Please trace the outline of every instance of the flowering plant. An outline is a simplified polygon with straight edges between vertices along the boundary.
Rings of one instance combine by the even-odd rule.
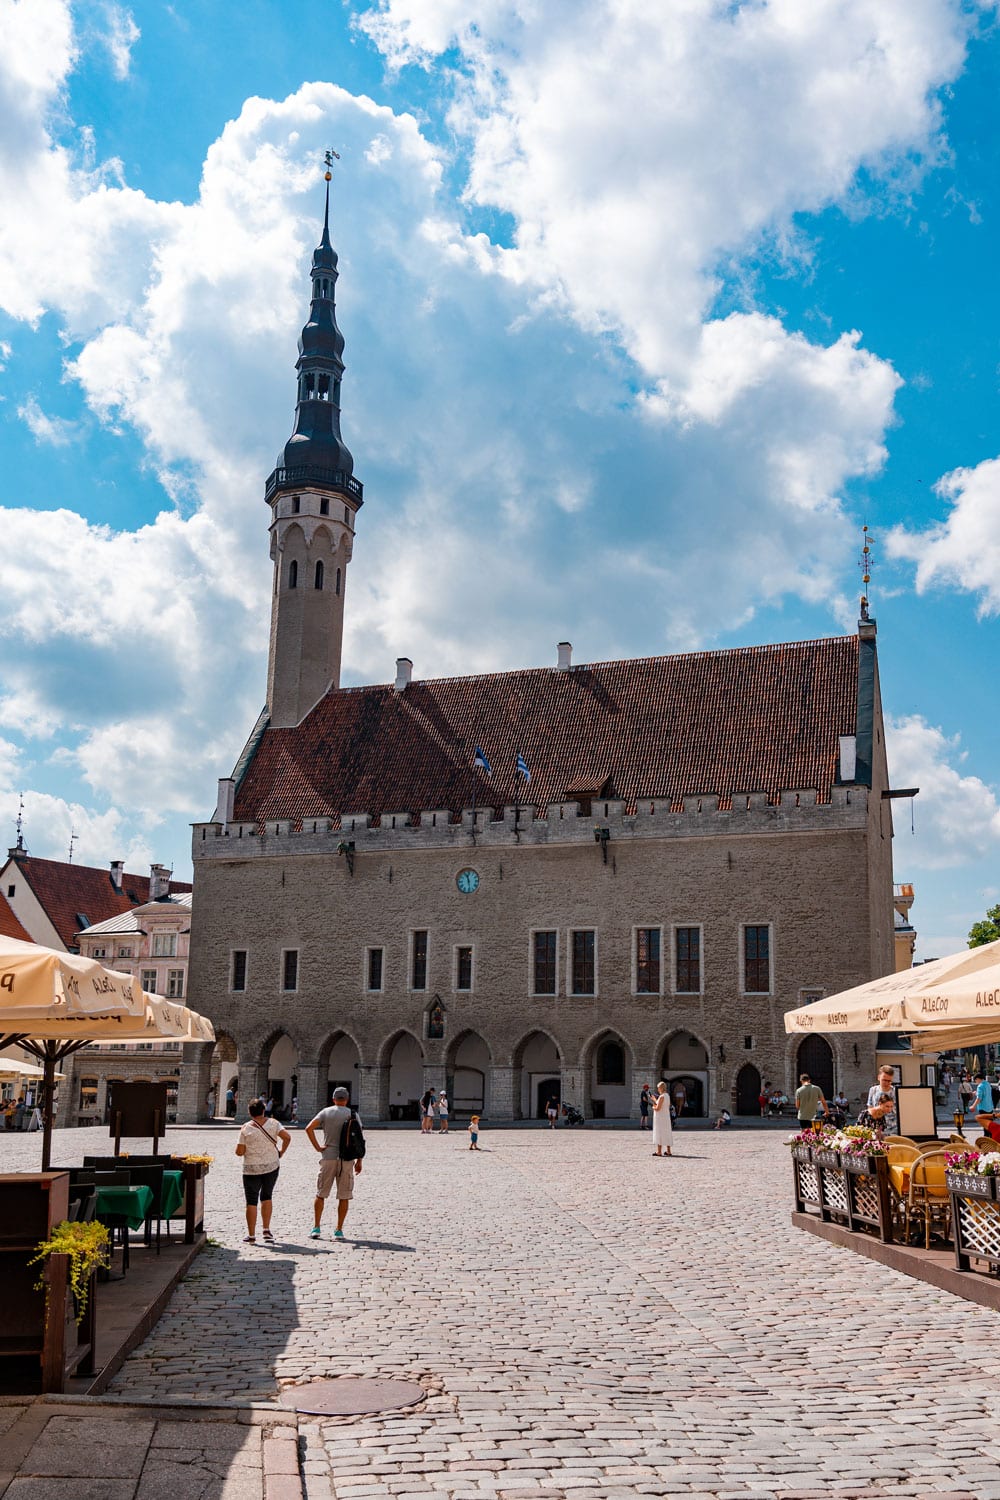
[[[51,1254],[66,1254],[69,1258],[69,1282],[76,1306],[76,1322],[80,1322],[85,1312],[90,1279],[95,1269],[106,1263],[106,1251],[109,1241],[109,1232],[104,1224],[97,1220],[89,1222],[62,1221],[55,1226],[49,1239],[40,1243],[35,1254],[28,1263],[45,1262]],[[44,1269],[34,1289],[42,1291],[45,1283]]]
[[[791,1146],[829,1147],[831,1138],[822,1128],[818,1129],[807,1128],[786,1138],[785,1144]]]
[[[172,1159],[179,1160],[186,1164],[197,1165],[208,1167],[215,1159],[212,1155],[201,1153],[189,1153]]]
[[[976,1149],[963,1152],[946,1153],[946,1168],[951,1171],[977,1173],[980,1159],[980,1154]]]

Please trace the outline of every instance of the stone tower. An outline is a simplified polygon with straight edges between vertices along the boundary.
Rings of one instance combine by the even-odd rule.
[[[339,687],[347,568],[351,558],[356,514],[362,504],[363,486],[353,475],[353,459],[340,434],[340,408],[344,339],[336,323],[335,292],[338,259],[329,237],[329,170],[326,175],[326,205],[322,238],[312,257],[310,314],[299,341],[297,401],[294,430],[265,485],[265,499],[272,512],[270,535],[274,569],[267,694],[270,725],[279,728],[298,725],[329,689]]]

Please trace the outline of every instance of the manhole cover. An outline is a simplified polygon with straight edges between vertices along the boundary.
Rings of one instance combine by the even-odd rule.
[[[335,1380],[317,1380],[301,1386],[288,1387],[281,1392],[279,1399],[281,1404],[303,1414],[326,1415],[361,1415],[410,1406],[422,1400],[426,1393],[418,1383],[410,1380],[343,1377]]]

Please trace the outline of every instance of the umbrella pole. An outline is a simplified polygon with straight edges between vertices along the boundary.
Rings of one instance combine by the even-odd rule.
[[[42,1157],[41,1171],[46,1172],[50,1171],[51,1153],[51,1140],[53,1124],[52,1113],[56,1066],[55,1051],[51,1044],[46,1044],[43,1062],[43,1077],[44,1099],[42,1116],[43,1126]]]

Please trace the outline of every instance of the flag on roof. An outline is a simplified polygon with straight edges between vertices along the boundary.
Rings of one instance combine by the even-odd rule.
[[[516,765],[516,773],[522,775],[526,781],[530,782],[531,776],[528,766],[522,754],[518,751]]]
[[[487,775],[491,775],[491,767],[484,753],[480,747],[476,745],[474,753],[474,767],[483,769]]]

